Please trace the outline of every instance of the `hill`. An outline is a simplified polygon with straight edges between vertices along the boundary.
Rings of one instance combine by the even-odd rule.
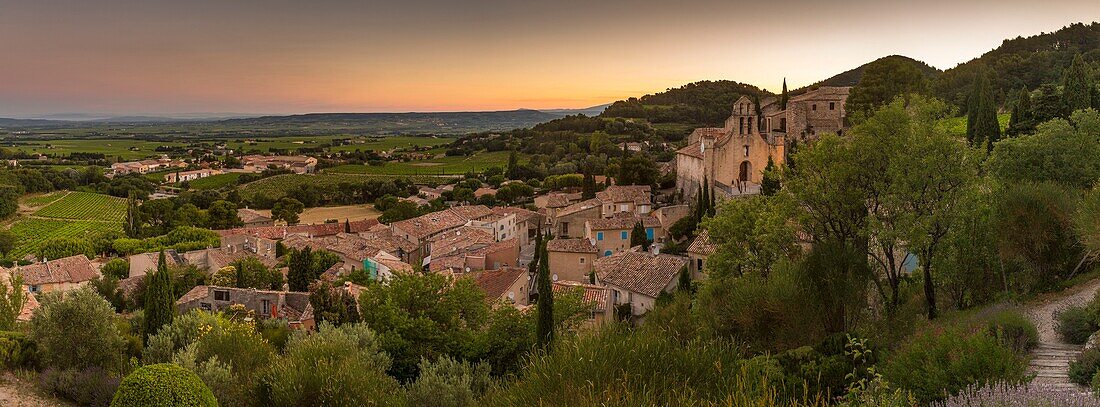
[[[792,94],[799,94],[804,92],[809,89],[824,86],[856,86],[859,82],[867,68],[873,65],[889,63],[895,63],[910,64],[914,66],[929,79],[937,77],[942,71],[921,61],[909,57],[898,55],[891,55],[889,56],[880,58],[816,83],[812,85],[804,87],[791,91]]]
[[[969,87],[979,67],[986,67],[992,70],[994,87],[999,101],[1005,101],[1004,94],[1025,87],[1034,89],[1045,83],[1058,83],[1061,79],[1062,73],[1076,54],[1081,53],[1085,61],[1097,72],[1100,67],[1100,23],[1093,22],[1087,25],[1080,23],[1072,24],[1054,32],[1004,40],[1000,46],[964,63],[945,71],[934,84],[935,95],[963,107]]]
[[[528,109],[506,111],[470,112],[390,113],[320,113],[284,116],[268,116],[223,120],[216,123],[231,126],[258,127],[277,126],[285,127],[310,126],[356,127],[394,133],[449,134],[462,134],[481,131],[500,131],[530,127],[536,124],[563,116]]]
[[[758,96],[766,93],[755,86],[734,81],[720,80],[718,81],[700,81],[662,92],[614,102],[602,113],[600,117],[645,119],[652,123],[677,123],[698,126],[713,126],[721,124],[728,116],[732,103],[743,95]]]

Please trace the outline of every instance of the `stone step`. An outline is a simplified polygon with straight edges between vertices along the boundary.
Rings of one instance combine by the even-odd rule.
[[[1068,369],[1070,363],[1062,361],[1063,362],[1055,361],[1040,361],[1032,360],[1029,366],[1037,368],[1049,368]]]
[[[1082,345],[1061,344],[1053,343],[1039,343],[1033,350],[1056,350],[1077,351],[1079,352],[1084,350],[1084,346]]]

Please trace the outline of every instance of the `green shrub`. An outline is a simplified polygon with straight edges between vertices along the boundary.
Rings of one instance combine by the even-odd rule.
[[[260,404],[269,406],[338,405],[397,405],[403,402],[403,394],[400,384],[386,373],[391,361],[381,349],[381,345],[372,331],[362,324],[345,324],[337,328],[326,322],[321,324],[317,332],[308,335],[297,331],[287,344],[284,355],[273,362],[260,381]]]
[[[7,369],[28,368],[33,368],[38,364],[37,347],[34,341],[29,338],[26,333],[18,332],[0,332],[0,367]]]
[[[218,404],[210,389],[203,383],[197,375],[179,366],[172,364],[155,364],[142,367],[135,370],[123,379],[110,405],[114,407],[160,406],[167,407],[175,406],[216,407]]]
[[[433,362],[423,360],[420,365],[420,374],[416,381],[407,387],[407,403],[414,406],[459,407],[476,405],[476,401],[488,388],[491,382],[488,364],[480,363],[475,365],[468,362],[456,361],[448,355]]]
[[[968,332],[958,328],[948,328],[920,333],[891,354],[881,369],[887,382],[910,391],[923,403],[944,399],[955,394],[973,384],[982,385],[997,382],[1017,383],[1023,379],[1026,366],[1025,359],[984,330]]]
[[[1055,329],[1062,337],[1067,342],[1073,344],[1084,344],[1088,339],[1097,329],[1097,324],[1093,317],[1085,307],[1071,307],[1062,310],[1055,315]]]
[[[100,367],[112,372],[121,367],[123,344],[123,340],[115,323],[115,312],[113,307],[104,299],[87,287],[56,295],[43,295],[40,299],[41,306],[34,314],[31,320],[31,338],[37,343],[39,356],[46,367],[54,367],[59,369]]]
[[[1093,382],[1093,378],[1100,369],[1100,349],[1096,348],[1091,348],[1086,350],[1074,361],[1069,364],[1068,373],[1070,380],[1081,385],[1088,385]]]
[[[1038,344],[1039,336],[1037,329],[1033,323],[1025,316],[1016,310],[1005,310],[992,315],[987,322],[988,332],[993,336],[1003,345],[1008,347],[1017,353],[1025,353],[1029,351]]]

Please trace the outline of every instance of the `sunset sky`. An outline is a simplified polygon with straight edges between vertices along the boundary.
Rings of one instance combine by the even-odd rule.
[[[493,110],[521,108],[579,108],[659,91],[699,80],[732,79],[778,91],[784,75],[792,88],[808,84],[885,55],[904,54],[945,70],[995,47],[1004,39],[1053,31],[1069,23],[1100,20],[1100,0],[994,1],[632,1],[426,1],[280,1],[0,0],[0,117],[31,117],[61,113],[172,115],[186,113],[266,113]]]

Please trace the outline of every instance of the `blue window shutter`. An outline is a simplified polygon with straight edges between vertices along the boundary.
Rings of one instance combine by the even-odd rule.
[[[648,240],[653,240],[654,238],[654,229],[652,228],[647,228],[646,231],[646,235]]]
[[[604,252],[604,254],[605,258],[606,256],[610,256],[612,253],[611,249]]]
[[[621,234],[621,239],[623,240],[627,240],[628,238],[628,232],[626,231],[622,231]]]
[[[598,241],[602,241],[603,239],[603,232],[597,232],[597,239]]]

